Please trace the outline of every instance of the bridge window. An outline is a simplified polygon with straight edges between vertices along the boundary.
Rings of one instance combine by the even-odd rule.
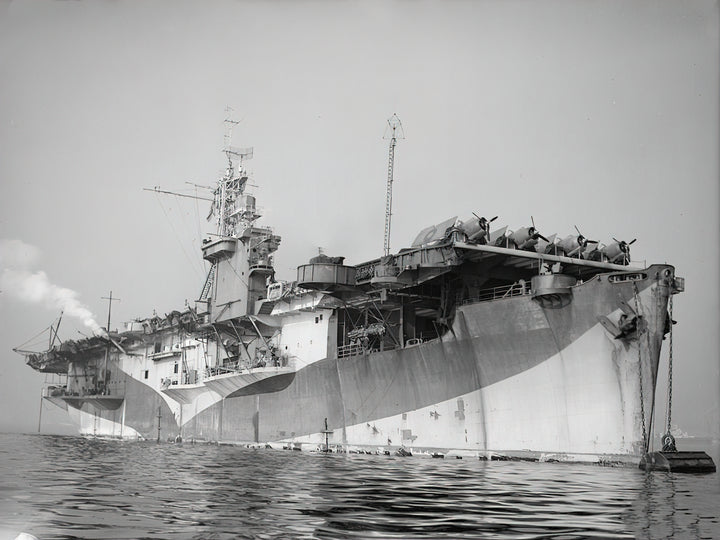
[[[145,370],[144,373],[144,379],[148,379],[149,374],[149,370]]]

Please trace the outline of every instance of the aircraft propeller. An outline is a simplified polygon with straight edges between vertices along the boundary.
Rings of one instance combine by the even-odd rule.
[[[539,232],[535,226],[534,219],[534,218],[531,214],[531,218],[532,226],[529,230],[533,232],[529,233],[531,234],[533,240],[537,240],[539,238],[549,243],[550,241],[545,237],[541,234]]]
[[[623,240],[619,240],[613,237],[614,243],[611,244],[602,249],[602,253],[607,257],[608,261],[613,262],[620,260],[622,264],[628,265],[630,261],[630,245],[637,241],[637,237],[629,242]]]
[[[578,234],[577,241],[578,242],[578,246],[582,248],[581,252],[586,248],[588,244],[597,244],[600,242],[593,240],[591,240],[584,236],[576,225],[574,226]]]
[[[574,226],[577,232],[577,236],[573,235],[569,235],[557,243],[557,247],[567,256],[571,257],[575,256],[579,258],[582,257],[583,253],[588,247],[589,244],[598,244],[597,241],[588,239],[587,237],[583,235],[577,226]]]
[[[478,219],[478,225],[479,229],[470,236],[469,240],[478,242],[484,245],[490,237],[490,224],[498,218],[498,216],[495,216],[489,220],[483,216],[479,216],[474,212],[472,212],[474,216]]]
[[[531,216],[532,225],[529,227],[523,227],[515,231],[508,237],[515,245],[517,249],[533,251],[540,238],[548,245],[550,241],[538,231],[535,225],[533,216]]]
[[[628,242],[624,241],[620,241],[613,237],[613,240],[618,243],[618,244],[620,248],[624,253],[629,254],[629,246],[633,244],[633,243],[637,241],[637,238],[634,238],[632,241]]]
[[[624,240],[618,240],[617,238],[613,237],[618,248],[622,254],[623,264],[630,264],[630,246],[636,242],[637,242],[637,238],[633,238],[629,243]]]

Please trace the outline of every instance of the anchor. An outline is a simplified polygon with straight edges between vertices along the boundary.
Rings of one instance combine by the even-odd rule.
[[[671,433],[672,385],[673,343],[672,338],[672,312],[673,300],[671,295],[669,302],[668,316],[670,321],[669,328],[669,354],[667,412],[667,430],[662,440],[663,444],[662,450],[658,452],[646,452],[642,457],[639,464],[639,468],[646,471],[660,471],[684,473],[709,473],[716,472],[716,466],[713,460],[705,451],[681,451],[677,450],[675,439]]]

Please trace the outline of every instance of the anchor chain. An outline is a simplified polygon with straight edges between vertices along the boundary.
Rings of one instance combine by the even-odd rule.
[[[667,427],[665,435],[663,437],[663,444],[662,451],[667,452],[675,452],[677,451],[674,438],[671,432],[672,389],[673,361],[673,321],[672,317],[673,305],[673,297],[670,295],[668,307],[669,329],[669,355],[668,378],[667,407]]]
[[[639,383],[640,398],[641,420],[643,443],[643,452],[647,452],[648,448],[648,441],[645,416],[644,403],[643,378],[642,371],[641,341],[640,338],[641,327],[638,323],[636,327],[638,350],[638,361]],[[638,296],[639,292],[636,283],[633,282],[635,307],[636,315],[639,321],[640,314]]]

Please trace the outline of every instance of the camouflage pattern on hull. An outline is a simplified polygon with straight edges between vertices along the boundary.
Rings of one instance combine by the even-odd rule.
[[[157,437],[159,408],[161,439],[174,438],[245,442],[293,442],[312,448],[325,442],[325,418],[331,444],[373,447],[404,446],[427,449],[460,450],[481,454],[491,452],[571,455],[581,454],[594,461],[599,456],[640,457],[643,445],[643,426],[650,433],[656,376],[665,327],[673,267],[657,264],[632,277],[611,283],[605,273],[573,288],[569,303],[549,304],[529,295],[458,305],[451,330],[437,340],[402,349],[320,360],[298,371],[288,387],[269,393],[221,399],[204,407],[172,407],[174,401],[128,376],[123,427],[147,439]],[[95,434],[119,434],[120,411],[96,411],[84,404],[82,416],[98,416],[107,422],[91,424]],[[615,338],[609,329],[629,310],[639,311],[638,331]],[[88,419],[82,421],[83,431],[89,433]]]

